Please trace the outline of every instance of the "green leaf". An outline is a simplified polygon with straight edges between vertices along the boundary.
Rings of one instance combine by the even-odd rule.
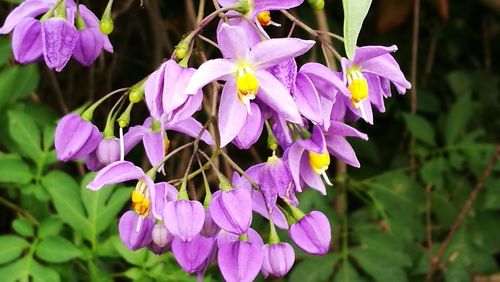
[[[136,281],[142,278],[144,278],[144,274],[143,270],[137,267],[132,267],[123,273],[123,275],[132,280]]]
[[[388,281],[402,281],[400,282],[409,281],[405,273],[405,272],[401,266],[397,264],[393,264],[394,260],[389,258],[389,261],[385,254],[373,249],[356,249],[351,251],[351,256],[356,259],[356,260],[363,270],[364,270],[369,274],[377,281],[385,282]]]
[[[141,266],[144,264],[148,251],[144,248],[140,249],[136,251],[132,251],[126,248],[125,246],[118,237],[119,236],[115,236],[113,240],[113,245],[114,243],[115,248],[121,256],[123,258],[129,263],[134,265]]]
[[[6,64],[9,57],[10,57],[11,53],[11,43],[9,39],[5,37],[1,37],[3,38],[0,38],[0,66],[2,66]]]
[[[454,70],[456,71],[453,71],[447,75],[447,81],[453,93],[458,97],[466,96],[470,96],[472,94],[473,88],[473,82],[471,77],[470,74],[469,74],[465,72],[461,71]]]
[[[0,236],[0,264],[4,264],[13,260],[19,257],[22,253],[29,245],[27,241],[20,237],[12,235],[6,235],[4,236]],[[1,278],[0,281],[4,281]]]
[[[0,281],[5,282],[18,281],[22,278],[25,278],[25,281],[29,281],[27,279],[29,276],[29,269],[30,268],[26,267],[28,263],[32,261],[31,257],[26,256],[12,263],[7,265],[0,268]]]
[[[445,136],[446,144],[449,145],[454,144],[459,134],[464,132],[466,126],[471,117],[473,112],[473,108],[471,105],[471,100],[466,96],[462,96],[452,107],[447,117],[445,132]]]
[[[434,130],[431,124],[425,119],[419,116],[405,113],[404,116],[405,122],[407,126],[410,131],[415,137],[417,139],[429,145],[435,145],[435,135]]]
[[[0,73],[0,108],[3,108],[12,98],[11,93],[14,87],[18,68],[17,66],[13,66],[15,67],[10,67],[3,69]]]
[[[12,224],[13,229],[19,234],[25,237],[32,237],[34,234],[34,229],[32,224],[26,219],[22,218],[18,218],[13,221]]]
[[[32,173],[29,167],[18,155],[12,154],[0,154],[0,182],[12,183],[19,184],[26,184],[30,182],[32,178]]]
[[[37,257],[45,261],[55,263],[60,263],[65,262],[80,256],[82,252],[77,248],[70,242],[64,238],[59,236],[49,236],[44,239],[37,245],[35,253]]]
[[[316,257],[312,256],[308,257],[294,267],[293,271],[290,277],[290,282],[323,281],[327,281],[329,277],[333,274],[334,268],[335,265],[340,258],[340,254],[330,254],[320,257]]]
[[[54,217],[50,217],[43,220],[38,227],[38,238],[42,239],[51,236],[59,234],[62,228],[62,223],[60,219]]]
[[[9,133],[13,140],[16,144],[20,152],[29,157],[36,163],[37,163],[40,158],[42,158],[43,153],[41,149],[41,138],[39,129],[31,117],[25,113],[20,111],[8,111],[8,121]]]
[[[68,175],[59,171],[53,171],[42,178],[42,184],[49,193],[56,209],[59,215],[64,222],[68,224],[76,230],[80,231],[85,238],[91,238],[91,227],[90,223],[86,217],[84,211],[80,198],[78,184]]]
[[[344,43],[347,56],[351,61],[354,57],[354,52],[356,47],[358,36],[360,32],[363,22],[369,10],[372,0],[343,0],[344,18]]]
[[[30,266],[31,273],[34,282],[38,281],[43,282],[56,282],[61,281],[60,277],[57,271],[49,267],[44,266],[40,264],[35,261],[33,261]]]
[[[15,81],[15,85],[11,94],[13,98],[22,98],[30,95],[37,89],[40,79],[38,70],[36,64],[30,64],[25,66],[18,68],[16,77]]]

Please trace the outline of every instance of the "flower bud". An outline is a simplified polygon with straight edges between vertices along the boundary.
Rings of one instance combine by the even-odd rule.
[[[295,254],[293,248],[290,244],[283,242],[279,242],[281,243],[267,244],[264,247],[264,258],[261,271],[262,271],[265,277],[271,275],[277,277],[282,277],[286,275],[289,271],[293,265],[295,260]]]
[[[312,211],[290,226],[289,233],[291,239],[300,249],[306,253],[316,255],[322,255],[328,252],[331,239],[331,228],[327,217],[322,213],[318,211]]]
[[[203,270],[209,262],[215,243],[215,238],[207,238],[201,235],[197,235],[189,242],[182,241],[178,238],[174,238],[172,242],[172,252],[176,260],[182,268],[185,271],[191,274],[198,272],[202,272]]]
[[[325,4],[324,0],[308,0],[309,4],[311,5],[313,9],[318,10],[319,10],[323,9]]]
[[[135,212],[131,211],[127,211],[120,219],[118,227],[119,233],[120,238],[127,248],[134,251],[141,248],[146,246],[152,241],[151,232],[153,228],[154,222],[151,218],[145,218],[138,216]]]
[[[114,28],[114,24],[112,19],[110,18],[104,18],[100,21],[99,26],[99,28],[102,33],[106,35],[107,35],[111,34]]]
[[[204,236],[208,237],[212,237],[216,235],[217,235],[220,230],[220,227],[214,222],[212,218],[209,210],[206,210],[205,213],[205,220],[203,226],[203,227],[200,233]]]
[[[203,226],[205,216],[203,206],[200,202],[181,199],[177,201],[166,203],[163,216],[168,231],[174,236],[183,241],[191,241],[201,230]]]
[[[209,208],[212,218],[217,225],[226,231],[239,235],[247,232],[252,220],[252,200],[250,191],[245,189],[233,189],[225,191],[219,191],[215,193],[210,205]]]
[[[65,161],[73,160],[85,157],[95,150],[102,138],[102,135],[97,128],[97,127],[90,122],[83,119],[78,114],[68,114],[61,119],[58,124],[55,131],[55,146],[58,160]]]
[[[119,139],[118,139],[114,137],[110,138],[106,138],[102,139],[98,146],[96,150],[96,155],[99,162],[106,166],[107,165],[114,162],[119,160],[120,158],[120,148]]]

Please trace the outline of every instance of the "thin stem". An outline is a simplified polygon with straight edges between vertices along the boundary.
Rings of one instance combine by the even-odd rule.
[[[27,211],[18,206],[17,205],[2,197],[0,197],[0,204],[2,204],[7,207],[23,215],[27,219],[35,225],[38,225],[39,223],[37,219]]]
[[[227,153],[222,150],[220,152],[221,154],[226,160],[230,165],[248,181],[254,189],[259,190],[260,190],[260,188],[246,173],[243,169],[233,161]]]

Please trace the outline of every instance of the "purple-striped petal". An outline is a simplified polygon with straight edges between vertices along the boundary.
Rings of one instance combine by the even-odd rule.
[[[54,69],[59,72],[63,69],[69,60],[72,54],[78,39],[78,32],[75,27],[66,20],[66,19],[55,17],[42,21],[42,42],[44,58],[47,65],[50,69]]]
[[[110,164],[99,171],[95,177],[86,187],[94,191],[100,189],[104,186],[123,182],[136,179],[141,179],[145,178],[145,174],[143,170],[132,163],[128,161],[119,161]]]
[[[259,106],[255,103],[250,103],[251,112],[247,116],[244,124],[239,132],[233,142],[238,148],[243,149],[247,149],[251,147],[258,140],[261,135],[263,128],[264,124],[264,120],[262,118]]]
[[[12,49],[14,57],[16,61],[22,64],[26,64],[34,62],[39,60],[42,56],[42,46],[41,25],[40,21],[32,17],[28,17],[21,20],[16,26],[13,33],[12,38]]]
[[[264,257],[262,246],[253,243],[242,241],[238,241],[220,245],[218,252],[218,262],[220,270],[225,280],[229,282],[248,282],[253,281],[258,274],[263,262],[263,255]]]
[[[32,0],[34,1],[24,1],[11,12],[7,17],[3,25],[0,29],[0,34],[6,34],[12,31],[17,24],[23,19],[29,17],[35,17],[44,13],[48,11],[52,5],[56,3],[53,1],[55,3],[50,3],[46,1]]]
[[[121,240],[125,245],[129,249],[133,251],[137,250],[148,245],[152,239],[151,235],[154,224],[154,220],[150,218],[146,217],[141,219],[134,211],[128,211],[121,216],[118,226],[119,234]],[[139,226],[139,229],[136,227]]]
[[[224,87],[222,91],[221,98],[218,115],[218,120],[219,126],[221,147],[224,147],[234,139],[240,131],[245,123],[247,116],[247,110],[245,106],[239,101],[236,88],[234,81],[228,81]]]
[[[220,49],[224,58],[233,59],[244,59],[248,57],[249,49],[246,36],[244,29],[238,26],[234,26],[223,23],[218,30],[217,35],[217,42]]]
[[[228,191],[222,191],[213,195],[213,198],[210,204],[209,208],[212,218],[218,226],[227,231],[236,234],[243,234],[247,231],[252,221],[252,202],[251,193],[249,190],[241,189],[233,189]]]
[[[204,86],[213,81],[224,78],[226,76],[235,72],[236,68],[236,64],[230,60],[224,59],[213,59],[207,61],[201,65],[191,78],[186,88],[185,93],[191,95],[195,94]]]
[[[305,53],[312,48],[315,42],[311,40],[305,40],[294,38],[277,38],[263,41],[255,45],[249,53],[249,60],[256,69],[267,69],[287,60],[297,57]]]
[[[167,228],[173,235],[183,241],[191,241],[202,229],[205,217],[203,205],[199,201],[180,200],[167,203],[164,209],[163,217]]]

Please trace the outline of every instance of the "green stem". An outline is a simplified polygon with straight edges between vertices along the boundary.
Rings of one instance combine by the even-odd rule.
[[[88,121],[91,121],[92,119],[93,113],[97,107],[101,104],[106,100],[116,94],[122,92],[129,90],[129,88],[120,88],[109,93],[90,106],[90,107],[81,114],[82,118]]]

